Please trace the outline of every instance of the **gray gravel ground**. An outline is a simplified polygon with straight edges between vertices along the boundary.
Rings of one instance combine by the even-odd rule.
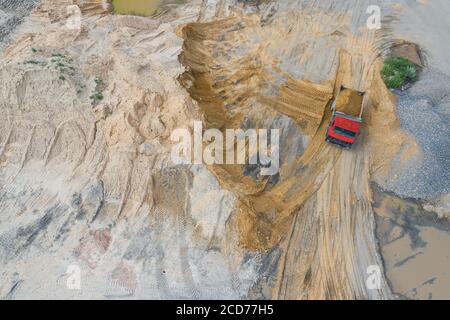
[[[38,2],[38,0],[0,0],[0,47],[1,49],[3,44],[8,42],[10,33],[22,22],[24,17],[27,16]]]
[[[421,79],[412,88],[405,92],[397,92],[398,98],[398,104],[397,109],[401,124],[404,129],[415,137],[417,142],[423,150],[423,157],[417,157],[401,165],[400,174],[389,180],[383,187],[403,197],[423,199],[430,199],[442,194],[450,192],[450,82],[450,77],[435,70],[427,70],[421,75]],[[399,165],[399,161],[395,160],[394,165]]]

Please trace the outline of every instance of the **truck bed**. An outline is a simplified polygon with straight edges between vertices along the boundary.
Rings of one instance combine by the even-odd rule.
[[[339,94],[336,100],[336,111],[340,112],[356,117],[360,117],[361,110],[363,101],[363,96],[358,94],[358,92],[353,90],[348,89],[344,88]]]

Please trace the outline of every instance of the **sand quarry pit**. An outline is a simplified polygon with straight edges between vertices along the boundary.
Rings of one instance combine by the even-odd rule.
[[[304,1],[274,7],[270,1],[257,7],[228,6],[226,1],[218,1],[213,9],[205,1],[179,5],[158,19],[112,15],[109,10],[98,12],[98,4],[86,15],[82,30],[71,31],[63,28],[64,7],[45,1],[33,13],[33,19],[22,25],[15,42],[3,52],[0,62],[2,106],[8,117],[1,124],[1,207],[6,214],[0,218],[1,261],[4,267],[0,296],[11,297],[75,297],[59,282],[67,264],[76,263],[87,270],[88,286],[76,296],[95,298],[133,297],[156,298],[236,298],[317,299],[392,298],[391,290],[384,279],[379,290],[369,290],[365,284],[367,266],[382,265],[375,238],[370,179],[375,175],[382,177],[389,174],[391,158],[399,155],[406,158],[419,151],[413,140],[401,130],[395,112],[395,99],[380,79],[381,56],[391,42],[389,34],[364,29],[365,2],[330,1],[320,6]],[[280,170],[277,177],[263,177],[247,166],[179,166],[170,162],[170,133],[177,127],[191,127],[194,119],[203,120],[204,128],[281,128]],[[362,139],[350,153],[326,144],[323,137],[331,115],[331,100],[341,86],[367,92]],[[58,61],[74,72],[61,77]]]
[[[408,138],[399,131],[393,111],[395,103],[379,78],[379,59],[384,43],[381,34],[362,33],[358,37],[347,31],[352,17],[344,15],[337,18],[325,9],[306,9],[301,11],[280,13],[264,24],[260,15],[236,13],[230,17],[210,22],[189,24],[183,28],[184,45],[180,60],[187,69],[180,79],[204,113],[205,125],[218,128],[240,128],[245,120],[262,127],[275,123],[280,115],[290,117],[310,141],[305,151],[282,165],[279,181],[274,185],[267,180],[256,182],[245,175],[245,168],[209,167],[223,186],[233,192],[239,199],[239,213],[233,218],[232,227],[238,230],[241,247],[253,250],[270,250],[279,245],[284,249],[276,284],[273,289],[273,297],[294,299],[299,298],[361,298],[370,295],[359,277],[369,265],[379,263],[373,228],[370,189],[368,185],[371,165],[379,170],[386,164],[368,161],[369,155],[384,143],[391,157]],[[368,97],[364,116],[368,121],[364,125],[369,135],[389,129],[391,140],[373,141],[372,149],[366,144],[351,152],[343,152],[324,143],[324,133],[330,118],[330,102],[341,85],[368,93]],[[304,70],[300,78],[279,66],[284,59]],[[391,294],[386,285],[373,296],[386,299]],[[359,115],[359,107],[342,101],[347,111]],[[308,75],[315,73],[316,82],[308,81]],[[327,65],[321,64],[323,55],[328,55]],[[289,146],[291,136],[281,142]],[[306,55],[313,61],[304,61]]]

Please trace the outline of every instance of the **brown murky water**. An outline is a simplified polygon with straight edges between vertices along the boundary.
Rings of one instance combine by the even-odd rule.
[[[161,0],[113,0],[113,4],[115,13],[122,14],[129,14],[145,16],[149,16],[155,13],[161,3]]]
[[[413,200],[405,200],[390,194],[381,192],[375,188],[374,195],[374,210],[376,214],[377,230],[377,235],[385,265],[386,275],[393,291],[404,298],[417,299],[450,299],[450,253],[448,249],[450,245],[450,220],[440,219],[434,214],[424,211],[419,203]]]

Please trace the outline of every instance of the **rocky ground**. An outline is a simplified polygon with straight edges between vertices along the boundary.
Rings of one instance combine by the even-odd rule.
[[[419,81],[413,87],[405,92],[398,92],[397,111],[399,115],[401,126],[408,132],[415,137],[423,152],[423,153],[406,163],[399,162],[397,171],[401,172],[384,186],[388,189],[403,197],[421,199],[431,199],[439,195],[450,193],[450,157],[450,143],[447,138],[450,133],[449,111],[450,95],[449,76],[434,70],[425,69]]]

